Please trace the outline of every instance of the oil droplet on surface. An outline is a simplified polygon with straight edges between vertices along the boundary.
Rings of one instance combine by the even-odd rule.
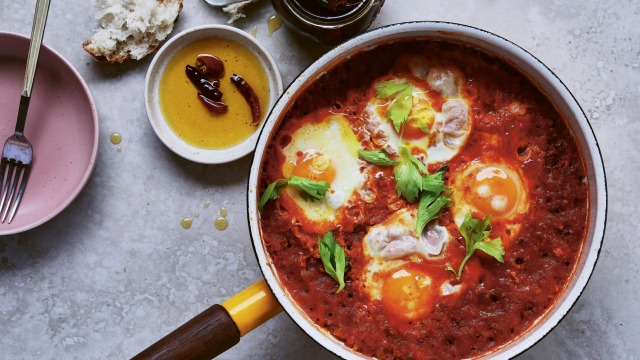
[[[122,152],[122,147],[121,146],[117,146],[116,149],[117,152]]]
[[[228,221],[227,219],[223,217],[220,217],[216,219],[214,223],[217,230],[222,231],[228,228]]]
[[[211,204],[211,203],[210,201],[206,201],[203,206],[206,210],[207,207],[208,209]]]
[[[250,33],[255,39],[257,36],[257,26],[255,26],[251,29]]]
[[[185,218],[181,220],[180,223],[183,229],[189,229],[191,226],[193,222],[193,218]]]
[[[116,145],[121,143],[122,139],[122,138],[121,134],[115,132],[110,135],[110,140],[112,144]]]
[[[269,32],[269,36],[270,36],[282,26],[283,22],[283,21],[278,15],[274,14],[269,17],[267,21]]]
[[[220,216],[222,217],[226,217],[228,214],[228,212],[226,208],[224,207],[222,207],[219,212]]]

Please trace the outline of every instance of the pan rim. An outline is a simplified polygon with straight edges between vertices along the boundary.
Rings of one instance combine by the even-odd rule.
[[[371,30],[338,46],[326,53],[299,74],[278,100],[268,116],[266,124],[261,131],[253,157],[247,192],[248,216],[253,247],[260,269],[277,299],[295,323],[324,348],[345,359],[367,358],[353,351],[310,320],[286,292],[285,288],[281,286],[267,253],[263,246],[257,208],[258,188],[263,155],[280,119],[280,115],[300,87],[309,81],[338,56],[343,58],[348,54],[391,39],[395,40],[408,33],[424,32],[425,37],[435,37],[446,40],[447,34],[465,38],[462,42],[483,51],[495,54],[490,48],[502,49],[511,57],[531,66],[538,76],[547,81],[552,90],[557,91],[573,113],[563,115],[574,118],[578,128],[573,130],[580,130],[585,144],[580,143],[585,160],[592,166],[593,185],[591,183],[590,206],[591,222],[586,244],[581,255],[582,268],[576,270],[563,294],[543,316],[523,334],[506,344],[478,358],[490,357],[498,359],[508,359],[520,354],[533,346],[554,329],[568,313],[582,294],[595,268],[605,236],[608,202],[608,193],[605,169],[601,151],[592,126],[575,97],[553,71],[527,50],[499,35],[468,25],[439,21],[416,21],[392,24]],[[486,42],[490,50],[467,41],[473,38]],[[523,69],[517,67],[521,72],[526,73]]]

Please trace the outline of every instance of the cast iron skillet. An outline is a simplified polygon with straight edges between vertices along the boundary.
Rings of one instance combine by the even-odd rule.
[[[480,358],[508,359],[525,351],[549,333],[569,311],[584,289],[594,269],[605,232],[607,205],[607,192],[604,166],[596,138],[586,116],[569,90],[551,70],[524,49],[501,37],[483,30],[464,25],[442,22],[413,22],[390,25],[367,32],[338,46],[324,55],[300,74],[288,88],[272,110],[260,135],[254,155],[248,185],[248,216],[254,249],[265,280],[261,280],[221,305],[214,305],[136,356],[135,359],[210,359],[236,344],[241,336],[283,310],[311,337],[330,351],[345,359],[361,359],[365,357],[349,348],[311,321],[293,300],[281,282],[262,241],[259,213],[256,206],[260,195],[257,191],[262,171],[263,157],[284,113],[292,99],[320,74],[341,60],[351,55],[390,41],[413,39],[430,39],[467,45],[501,58],[521,71],[550,99],[567,120],[577,140],[585,159],[589,185],[589,225],[586,242],[575,272],[561,298],[526,332],[513,341]]]

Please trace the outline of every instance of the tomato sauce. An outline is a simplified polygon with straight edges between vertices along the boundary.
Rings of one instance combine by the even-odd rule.
[[[461,93],[468,99],[472,129],[461,151],[447,162],[428,166],[431,173],[443,165],[449,165],[446,181],[475,159],[499,160],[519,169],[525,180],[528,203],[527,212],[515,217],[520,229],[505,247],[504,264],[477,250],[468,262],[461,279],[465,286],[459,294],[438,300],[426,316],[411,320],[395,317],[386,310],[380,300],[372,300],[360,282],[368,260],[362,250],[363,239],[371,226],[381,223],[400,207],[412,206],[396,194],[396,185],[391,167],[375,168],[375,180],[368,183],[377,201],[367,202],[360,199],[340,210],[348,214],[333,232],[349,258],[344,291],[336,293],[337,283],[325,273],[317,247],[318,234],[304,231],[299,214],[286,207],[278,200],[267,203],[260,220],[264,242],[282,283],[311,320],[356,351],[382,359],[435,359],[475,357],[488,353],[522,335],[554,305],[572,278],[585,241],[588,210],[588,186],[584,162],[576,141],[566,122],[547,98],[524,76],[511,66],[499,59],[465,46],[427,40],[387,44],[353,56],[349,60],[335,65],[326,74],[299,92],[287,111],[264,158],[260,195],[271,181],[281,178],[283,159],[280,150],[291,141],[290,132],[301,125],[297,120],[321,108],[347,116],[355,133],[365,143],[363,114],[373,81],[392,72],[399,54],[423,54],[433,62],[454,65],[465,75]],[[429,264],[435,277],[456,277],[444,269],[445,263],[459,264],[465,253],[465,243],[455,223],[450,209],[445,209],[437,221],[453,235],[442,258]],[[492,231],[500,233],[509,230],[496,226]]]

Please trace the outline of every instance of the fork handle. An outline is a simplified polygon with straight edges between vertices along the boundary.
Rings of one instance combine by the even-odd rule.
[[[37,63],[47,18],[49,8],[50,0],[38,0],[36,6],[28,55],[23,90],[21,95],[23,96],[30,97]]]
[[[24,132],[25,121],[32,89],[37,64],[47,18],[50,4],[50,0],[38,0],[36,6],[28,54],[24,81],[16,127],[16,132]]]

